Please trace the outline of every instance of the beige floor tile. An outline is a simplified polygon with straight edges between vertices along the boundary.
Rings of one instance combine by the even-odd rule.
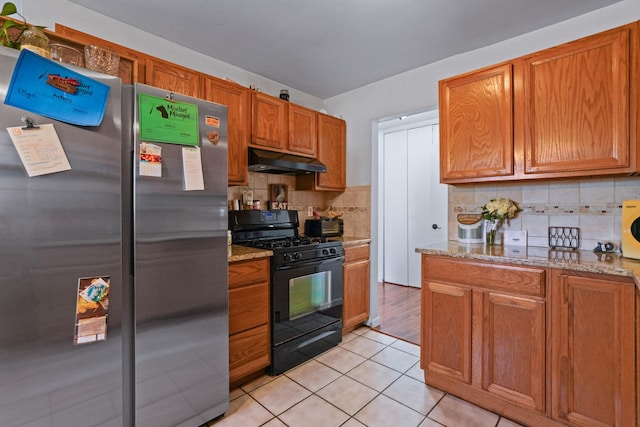
[[[276,379],[277,377],[267,375],[263,375],[247,383],[242,385],[241,388],[244,392],[249,393],[254,390]]]
[[[398,349],[418,357],[420,356],[420,346],[418,345],[401,340],[400,341],[399,339],[392,344],[391,343],[391,347]]]
[[[419,427],[443,427],[443,425],[429,418],[427,418],[421,423]]]
[[[278,415],[293,406],[307,397],[312,393],[285,376],[281,376],[257,389],[251,392],[250,395],[273,414]]]
[[[302,365],[301,365],[286,373],[286,376],[313,392],[315,392],[341,376],[341,373],[329,367],[314,360],[312,360]]]
[[[288,426],[277,418],[273,418],[272,420],[265,424],[260,427],[286,427]],[[241,426],[244,427],[249,427],[247,426]]]
[[[417,362],[419,362],[419,357],[412,355],[391,347],[388,347],[371,357],[371,360],[403,373],[410,369]]]
[[[447,394],[438,404],[429,415],[429,418],[447,426],[484,427],[492,427],[496,426],[499,416],[469,403]]]
[[[314,359],[342,373],[346,373],[366,360],[367,359],[340,347],[336,347],[329,351],[322,354]]]
[[[362,336],[382,343],[386,345],[390,345],[394,343],[397,339],[388,335],[383,334],[374,330],[369,330],[369,331],[363,334]]]
[[[375,362],[368,360],[366,361],[347,373],[348,376],[378,391],[382,391],[386,388],[402,375],[399,372]]]
[[[370,331],[372,329],[366,326],[362,326],[360,327],[351,332],[354,333],[358,335],[362,335]]]
[[[405,374],[422,382],[424,382],[424,372],[420,367],[420,362],[416,362],[407,372],[406,370]]]
[[[396,426],[401,427],[417,426],[426,418],[421,414],[383,395],[379,395],[359,412],[355,416],[356,419],[368,427],[385,427]],[[464,427],[464,424],[457,424],[456,426]]]
[[[265,423],[274,417],[271,413],[248,395],[246,394],[230,402],[230,407],[223,418],[215,422],[210,424],[210,426],[221,427],[235,427],[239,426],[248,427],[258,427]]]
[[[337,427],[342,425],[349,417],[349,415],[330,404],[319,397],[312,395],[278,416],[288,427]]]
[[[362,337],[358,337],[350,341],[341,345],[341,348],[351,351],[364,357],[369,358],[387,347],[386,345],[376,341],[366,338]]]
[[[229,401],[230,399],[230,401],[235,399],[245,394],[246,394],[241,388],[237,388],[235,389],[230,391]]]
[[[342,337],[342,341],[337,345],[342,345],[360,336],[361,335],[351,332]]]
[[[430,387],[421,382],[406,376],[402,376],[392,384],[388,388],[384,390],[383,394],[401,403],[422,414],[427,415],[445,394],[441,391]]]
[[[342,425],[342,427],[366,427],[366,426],[355,419],[353,418],[352,418]]]
[[[352,416],[380,393],[346,376],[343,376],[317,392],[316,394],[339,408]]]
[[[497,427],[522,427],[522,425],[512,421],[505,418],[500,418],[500,420],[498,423]]]

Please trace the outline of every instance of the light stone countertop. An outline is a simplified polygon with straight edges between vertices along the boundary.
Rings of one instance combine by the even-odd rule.
[[[339,237],[330,237],[328,241],[341,241],[344,247],[361,245],[363,244],[367,244],[371,242],[371,238],[360,237],[350,236],[343,236]]]
[[[622,257],[620,253],[598,253],[591,251],[577,251],[555,250],[545,247],[526,247],[498,245],[494,246],[486,246],[482,244],[466,244],[455,241],[448,241],[429,245],[423,248],[416,248],[415,252],[433,255],[439,255],[474,260],[491,261],[549,268],[559,268],[579,271],[630,277],[635,279],[636,286],[640,287],[640,260],[635,260]]]
[[[273,255],[273,251],[266,249],[249,247],[237,245],[230,245],[228,253],[228,262],[242,261],[247,260],[269,257]]]

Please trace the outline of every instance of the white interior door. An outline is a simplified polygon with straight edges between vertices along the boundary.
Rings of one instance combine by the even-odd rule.
[[[383,233],[383,281],[416,287],[421,286],[421,257],[415,251],[415,247],[423,247],[433,243],[447,240],[447,186],[439,183],[439,126],[435,124],[424,124],[400,130],[391,129],[383,135],[382,165],[383,175],[383,207],[382,211]]]
[[[406,212],[407,202],[407,131],[401,131],[384,134],[383,151],[384,196],[383,200],[384,222],[384,281],[399,284],[407,284],[408,278],[408,263],[406,250],[407,244],[407,217]]]
[[[421,287],[421,255],[415,252],[416,248],[447,240],[447,214],[448,190],[446,184],[439,184],[439,125],[430,125],[408,130],[407,187],[408,198],[407,211],[407,236],[408,286]]]

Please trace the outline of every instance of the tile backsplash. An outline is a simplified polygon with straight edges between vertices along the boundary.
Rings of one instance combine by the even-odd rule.
[[[288,194],[287,200],[288,204],[288,209],[297,210],[300,222],[300,233],[303,233],[305,220],[310,217],[307,212],[309,208],[322,215],[330,207],[343,213],[344,235],[367,238],[371,236],[370,225],[370,207],[371,203],[370,186],[358,186],[348,187],[345,192],[305,191],[299,191],[295,190],[296,176],[249,172],[249,183],[247,187],[239,186],[228,187],[228,200],[242,199],[243,190],[248,187],[254,191],[254,200],[260,200],[262,209],[266,209],[269,198],[270,184],[283,184],[287,186]]]
[[[640,178],[635,177],[601,178],[593,179],[514,183],[500,183],[454,186],[449,186],[448,217],[448,240],[457,240],[457,214],[462,213],[480,213],[480,207],[492,198],[507,197],[517,202],[523,211],[509,223],[502,226],[502,230],[528,230],[528,246],[548,247],[548,227],[580,227],[580,249],[593,250],[599,242],[611,241],[619,245],[621,238],[621,214],[623,200],[640,199]]]

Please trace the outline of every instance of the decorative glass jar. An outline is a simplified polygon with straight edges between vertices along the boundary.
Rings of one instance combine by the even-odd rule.
[[[25,49],[30,50],[46,58],[50,58],[50,53],[49,38],[45,35],[43,31],[36,27],[31,26],[23,32],[21,39],[20,45],[20,49]]]

